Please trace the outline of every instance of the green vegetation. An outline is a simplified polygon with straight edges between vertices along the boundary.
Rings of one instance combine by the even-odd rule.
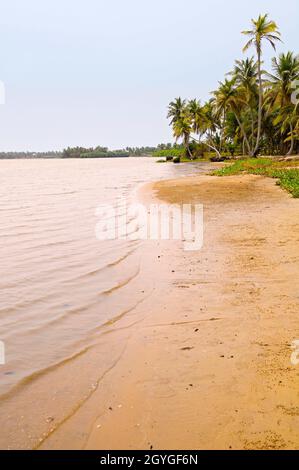
[[[61,158],[62,156],[62,152],[56,151],[49,151],[47,152],[0,152],[0,159],[29,159],[48,158]]]
[[[235,61],[235,65],[216,90],[212,92],[212,98],[202,105],[197,99],[187,101],[179,97],[170,103],[168,107],[168,116],[176,141],[181,141],[185,151],[185,155],[191,160],[195,158],[196,144],[204,147],[204,151],[210,150],[214,152],[219,160],[226,155],[248,155],[256,158],[259,154],[266,155],[291,155],[299,152],[299,94],[298,90],[299,70],[299,57],[292,52],[283,53],[273,59],[271,72],[262,69],[263,63],[263,47],[266,42],[275,50],[277,41],[281,41],[278,27],[274,21],[269,20],[268,15],[260,15],[257,20],[252,20],[252,28],[242,33],[250,38],[243,49],[244,53],[254,46],[255,56]]]
[[[162,143],[158,145],[156,146],[158,147],[148,147],[150,146],[142,147],[126,147],[126,151],[132,156],[153,156],[155,157],[164,156],[168,155],[166,151],[170,151],[170,153],[173,153],[172,150],[176,151],[176,149],[179,149],[183,146],[180,146],[175,143],[174,144],[170,143]],[[165,155],[160,155],[160,152],[165,152]]]
[[[152,156],[152,155],[159,147],[160,146],[156,147],[145,146],[143,147],[126,147],[125,151],[129,153],[130,156],[135,156],[137,157],[142,156],[140,157],[147,156]],[[170,145],[171,147],[171,144],[159,144],[162,146]]]
[[[179,156],[177,157],[183,157],[184,153],[184,149],[182,148],[171,148],[173,149],[163,150],[156,150],[153,154],[154,157],[164,157],[166,158],[170,156],[173,157]]]
[[[265,176],[278,179],[277,184],[291,193],[295,198],[299,198],[299,161],[279,161],[268,158],[251,158],[234,161],[236,162],[212,173],[218,176],[228,176],[240,174],[251,174]]]
[[[62,158],[88,158],[125,157],[132,156],[149,157],[153,156],[158,157],[165,157],[169,155],[174,156],[181,155],[184,149],[176,144],[166,143],[168,144],[160,144],[156,147],[126,147],[126,149],[123,149],[111,151],[106,147],[98,146],[94,148],[74,147],[69,147],[63,151]]]
[[[124,157],[128,157],[129,155],[129,153],[125,151],[121,150],[117,151],[108,151],[104,152],[102,151],[96,150],[94,151],[83,153],[80,154],[80,158],[103,158],[107,157],[111,158],[113,157],[117,158]]]
[[[180,157],[181,162],[190,162],[190,154],[186,150],[184,146],[174,144],[174,146],[162,149],[161,148],[155,151],[153,154],[154,157],[163,158],[167,159],[171,157]],[[203,160],[207,160],[214,156],[216,156],[216,152],[205,152],[206,148],[203,144],[197,143],[193,141],[189,143],[189,148],[192,154],[192,161]]]
[[[95,158],[128,157],[129,153],[123,150],[109,151],[108,148],[104,147],[88,148],[88,149],[81,147],[77,147],[71,148],[69,147],[63,151],[63,158]]]

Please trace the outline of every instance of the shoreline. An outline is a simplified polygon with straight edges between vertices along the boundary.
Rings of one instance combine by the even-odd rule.
[[[83,447],[87,449],[284,449],[298,447],[297,420],[297,369],[290,364],[290,344],[296,335],[298,303],[296,277],[292,276],[298,269],[298,260],[294,256],[298,233],[295,217],[298,209],[296,201],[278,188],[273,180],[254,176],[219,178],[207,176],[195,176],[176,180],[163,181],[144,186],[141,196],[143,201],[194,202],[199,200],[205,204],[205,246],[198,254],[183,252],[177,242],[159,244],[149,250],[150,259],[148,269],[155,273],[157,291],[148,305],[143,319],[133,328],[122,358],[104,381],[93,406],[105,401],[100,413],[94,413],[94,420]],[[61,445],[64,434],[72,434],[76,423],[69,422],[52,441],[45,442],[45,449]],[[110,391],[105,400],[103,390]]]
[[[146,294],[129,315],[108,326],[102,342],[74,362],[45,377],[41,377],[14,398],[6,411],[16,419],[8,436],[10,448],[67,449],[279,449],[298,448],[299,440],[296,430],[298,418],[297,393],[298,368],[290,364],[291,344],[299,335],[297,318],[298,306],[298,259],[295,255],[298,243],[298,201],[277,187],[274,180],[250,175],[221,177],[200,175],[144,184],[137,196],[146,204],[159,201],[171,203],[204,203],[205,224],[204,245],[200,252],[183,252],[180,241],[150,242],[144,245],[140,254],[142,276],[135,289]],[[22,416],[14,417],[16,406],[24,414],[30,413],[32,390],[39,400],[48,399],[39,426],[34,414],[24,427]],[[54,382],[60,385],[49,402],[49,387]],[[109,367],[105,368],[106,351],[109,350]],[[57,421],[59,411],[64,418]],[[60,404],[60,394],[66,395]],[[72,400],[76,402],[67,412]]]

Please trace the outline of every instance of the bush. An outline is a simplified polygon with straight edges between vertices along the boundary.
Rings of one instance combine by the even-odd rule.
[[[184,148],[174,148],[170,149],[167,149],[159,150],[153,153],[153,156],[156,157],[166,157],[164,158],[171,157],[182,157],[184,154]]]
[[[225,176],[236,175],[241,173],[265,176],[277,179],[277,184],[291,193],[295,198],[299,198],[299,162],[276,161],[269,158],[253,158],[247,159],[239,160],[230,165],[213,173],[219,176]],[[290,168],[290,166],[295,166],[295,168]]]

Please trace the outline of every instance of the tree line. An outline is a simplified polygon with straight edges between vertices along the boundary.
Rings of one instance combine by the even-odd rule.
[[[149,156],[155,155],[159,152],[174,149],[172,150],[183,149],[181,145],[169,143],[164,144],[162,143],[157,146],[127,147],[124,149],[110,151],[108,147],[99,146],[95,147],[83,147],[79,146],[73,147],[68,147],[61,151],[35,152],[0,152],[0,159],[16,159],[49,158],[99,158],[110,157]]]
[[[270,71],[264,70],[263,63],[263,47],[266,42],[276,51],[276,44],[282,40],[277,24],[265,14],[252,21],[251,29],[242,32],[248,39],[243,49],[244,53],[253,48],[255,52],[255,56],[236,60],[233,68],[219,84],[218,88],[211,93],[211,99],[202,105],[198,99],[186,100],[178,97],[168,105],[168,116],[176,141],[181,140],[186,154],[190,159],[194,158],[194,148],[198,145],[202,145],[216,153],[219,159],[225,152],[233,155],[237,153],[254,157],[260,154],[267,155],[291,155],[299,152],[299,56],[290,51],[272,59],[272,67]]]
[[[128,157],[130,153],[125,150],[119,150],[111,151],[106,147],[98,146],[94,148],[92,147],[88,148],[82,147],[76,146],[78,147],[69,147],[63,150],[62,158],[91,158],[124,157]]]
[[[22,159],[49,158],[61,158],[62,156],[62,152],[58,151],[38,152],[30,152],[22,151],[20,152],[0,152],[0,159]]]
[[[155,155],[159,152],[164,150],[179,149],[183,146],[176,144],[168,143],[164,144],[162,143],[157,146],[130,147],[126,147],[125,149],[116,150],[112,151],[105,147],[98,146],[94,148],[75,147],[69,147],[63,150],[62,158],[90,158],[113,157],[119,157],[134,156],[138,157]]]

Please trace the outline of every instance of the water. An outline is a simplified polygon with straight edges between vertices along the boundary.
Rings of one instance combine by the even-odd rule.
[[[97,241],[95,234],[96,219],[95,208],[102,203],[115,205],[119,197],[131,198],[134,191],[139,184],[164,178],[176,178],[204,170],[205,164],[158,165],[153,158],[132,158],[127,159],[49,160],[0,160],[0,252],[1,266],[0,289],[0,340],[4,341],[6,350],[6,364],[0,367],[0,395],[9,392],[17,384],[35,374],[53,367],[79,353],[91,344],[99,334],[102,326],[124,315],[134,308],[139,299],[127,294],[127,288],[139,275],[139,259],[137,254],[141,241]]]

